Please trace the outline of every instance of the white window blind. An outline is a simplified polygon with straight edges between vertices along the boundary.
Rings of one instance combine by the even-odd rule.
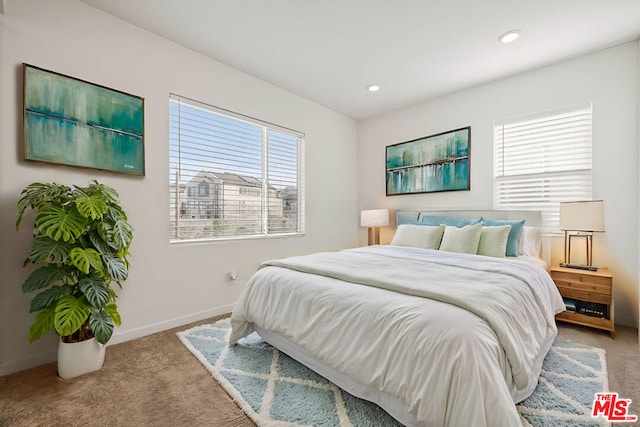
[[[170,241],[212,240],[304,234],[304,135],[298,132],[171,94],[170,99],[170,203]]]
[[[538,210],[542,212],[543,230],[547,233],[559,232],[559,203],[565,201],[588,200],[592,199],[592,105],[588,103],[521,117],[494,122],[494,205],[496,209],[529,210]]]

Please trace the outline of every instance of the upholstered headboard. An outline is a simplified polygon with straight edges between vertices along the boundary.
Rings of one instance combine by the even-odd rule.
[[[528,226],[538,227],[542,225],[542,219],[540,211],[516,211],[494,210],[468,210],[426,211],[418,211],[398,210],[396,213],[396,225],[420,222],[421,217],[425,215],[436,215],[462,217],[474,218],[485,217],[493,219],[506,220],[518,220],[525,219]]]

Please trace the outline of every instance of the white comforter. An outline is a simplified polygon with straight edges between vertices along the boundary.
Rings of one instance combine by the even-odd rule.
[[[514,404],[530,395],[535,387],[544,357],[557,333],[554,316],[564,309],[561,297],[546,271],[525,262],[394,246],[375,246],[336,252],[329,252],[272,261],[263,264],[244,289],[232,315],[230,345],[254,331],[254,325],[280,335],[355,382],[380,391],[400,401],[422,426],[512,426],[521,424]]]

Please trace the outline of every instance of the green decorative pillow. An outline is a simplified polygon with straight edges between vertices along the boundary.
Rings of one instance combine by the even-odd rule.
[[[446,226],[444,232],[440,248],[441,251],[457,252],[471,254],[477,254],[481,234],[483,226],[483,223],[477,223],[460,228],[453,226]]]
[[[415,247],[429,249],[439,249],[445,226],[427,226],[419,225],[403,224],[398,226],[398,228],[390,245]]]
[[[511,227],[509,234],[506,251],[506,256],[518,256],[519,248],[519,243],[522,232],[525,222],[525,220],[495,220],[488,218],[482,217],[481,220],[485,226],[495,226],[510,225]]]
[[[509,234],[511,229],[511,225],[505,225],[501,226],[483,226],[481,234],[477,254],[482,255],[501,258],[505,258],[508,239]]]

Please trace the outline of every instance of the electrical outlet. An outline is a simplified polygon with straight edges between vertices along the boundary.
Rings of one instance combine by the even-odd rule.
[[[227,272],[227,281],[229,285],[233,285],[235,281],[236,281],[238,277],[238,273],[234,270]]]

